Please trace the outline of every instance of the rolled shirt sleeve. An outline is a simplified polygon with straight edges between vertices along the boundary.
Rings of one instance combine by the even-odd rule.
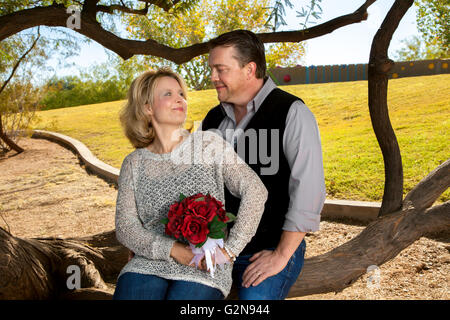
[[[288,113],[286,121],[286,126],[283,138],[283,150],[291,170],[289,182],[289,191],[290,201],[288,211],[286,214],[283,230],[287,231],[308,232],[318,231],[320,224],[320,216],[326,197],[321,143],[320,134],[316,120],[313,114],[304,103],[298,100],[292,104]]]

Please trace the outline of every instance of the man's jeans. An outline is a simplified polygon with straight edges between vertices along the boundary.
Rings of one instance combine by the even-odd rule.
[[[237,286],[239,290],[239,300],[280,300],[285,299],[290,289],[297,279],[300,273],[304,263],[304,258],[306,247],[306,243],[304,239],[303,240],[283,270],[277,274],[266,279],[263,282],[256,286],[251,286],[248,288],[242,287],[242,276],[248,265],[252,263],[248,260],[252,255],[239,256],[234,263],[233,272],[233,281]],[[269,249],[274,251],[274,248]]]
[[[194,282],[177,280],[169,280],[153,275],[148,275],[130,272],[126,272],[119,277],[113,297],[114,300],[223,300],[224,297],[221,291],[215,288]]]

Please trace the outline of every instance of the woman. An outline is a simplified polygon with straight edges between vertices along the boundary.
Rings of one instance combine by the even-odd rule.
[[[165,235],[164,226],[159,220],[167,216],[170,205],[178,200],[180,192],[187,196],[199,193],[210,194],[224,203],[224,183],[235,196],[241,197],[241,204],[235,221],[224,244],[223,254],[231,260],[240,253],[255,233],[261,217],[267,197],[267,191],[260,179],[248,165],[238,157],[231,146],[220,136],[214,133],[201,131],[191,134],[182,129],[187,115],[186,87],[182,78],[167,67],[154,72],[149,70],[134,80],[128,92],[128,101],[121,112],[120,119],[127,137],[136,149],[125,158],[121,167],[116,208],[116,238],[135,254],[119,273],[114,299],[223,299],[229,294],[232,282],[232,264],[225,264],[223,269],[217,267],[213,278],[205,267],[199,268],[189,264],[194,256],[189,246]]]

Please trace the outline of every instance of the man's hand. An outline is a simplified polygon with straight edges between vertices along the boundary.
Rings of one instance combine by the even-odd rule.
[[[251,286],[256,286],[262,282],[266,279],[272,276],[277,274],[283,270],[290,259],[283,256],[275,250],[276,251],[267,250],[263,250],[253,255],[249,260],[249,261],[253,262],[248,266],[243,275],[242,285],[247,288]]]

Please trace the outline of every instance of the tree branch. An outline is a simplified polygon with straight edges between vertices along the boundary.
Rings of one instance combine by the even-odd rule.
[[[159,43],[152,39],[145,41],[130,40],[121,38],[103,28],[95,19],[95,14],[98,10],[96,4],[98,0],[85,1],[81,15],[81,28],[73,30],[96,41],[103,46],[116,53],[125,60],[137,54],[157,56],[175,62],[173,63],[181,64],[186,62],[197,56],[204,54],[208,52],[208,42],[194,44],[183,48],[173,48]],[[26,29],[40,25],[67,27],[67,20],[69,16],[66,12],[66,8],[62,5],[53,5],[55,6],[33,8],[19,11],[11,14],[0,17],[0,41],[11,35]],[[367,18],[367,14],[366,9],[376,0],[369,0],[365,2],[366,3],[353,13],[339,17],[312,28],[298,31],[278,32],[257,34],[264,43],[277,42],[299,42],[320,36],[331,32],[341,27],[355,23],[361,22]],[[164,6],[162,1],[146,1],[155,5]]]
[[[103,12],[111,14],[113,14],[115,10],[126,13],[141,15],[145,15],[148,13],[149,3],[147,2],[146,1],[145,8],[141,9],[135,9],[120,5],[110,5],[112,6],[99,5],[96,7],[99,12]]]
[[[440,205],[434,206],[428,209],[420,215],[420,219],[418,222],[421,229],[424,234],[429,233],[434,233],[444,231],[448,231],[450,228],[450,200]]]
[[[396,257],[399,253],[425,234],[443,231],[450,229],[450,203],[446,202],[445,204],[432,208],[425,212],[414,209],[405,209],[380,218],[370,224],[357,236],[348,242],[327,253],[307,259],[298,279],[290,291],[288,297],[296,297],[329,292],[339,292],[351,285],[367,272],[368,267],[372,265],[379,266]]]
[[[431,206],[438,198],[442,193],[450,187],[450,159],[440,165],[430,173],[422,180],[408,193],[403,202],[403,208],[411,207],[411,206],[419,210],[425,209]]]
[[[266,33],[260,33],[258,36],[262,42],[266,43],[285,42],[299,42],[314,38],[319,37],[332,32],[340,28],[354,23],[358,23],[367,19],[368,14],[366,9],[377,0],[368,0],[359,8],[355,11],[353,13],[338,17],[319,25],[307,29],[296,31],[289,31]]]
[[[37,36],[33,42],[29,49],[28,48],[24,54],[20,57],[13,67],[13,68],[9,76],[2,85],[0,89],[0,94],[1,94],[11,79],[14,75],[16,71],[21,63],[25,58],[32,50],[35,46],[40,37],[40,29],[38,28],[37,32]]]

